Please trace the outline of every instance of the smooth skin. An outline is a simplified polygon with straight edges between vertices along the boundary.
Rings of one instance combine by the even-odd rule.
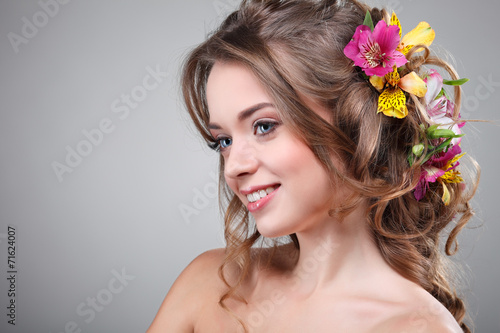
[[[269,238],[296,233],[300,244],[300,252],[296,257],[290,245],[281,246],[269,265],[263,264],[270,250],[260,249],[251,250],[265,259],[251,263],[250,275],[239,290],[248,304],[229,299],[226,303],[234,313],[245,321],[249,332],[316,332],[402,332],[462,332],[458,324],[446,308],[421,287],[398,274],[384,260],[371,235],[365,215],[366,208],[363,204],[341,222],[327,214],[330,208],[348,196],[348,190],[340,185],[331,184],[328,174],[307,145],[295,136],[281,121],[272,100],[250,70],[238,63],[215,63],[207,83],[207,100],[209,108],[211,133],[220,145],[220,151],[225,161],[224,175],[229,186],[246,206],[249,202],[246,191],[271,185],[278,188],[267,204],[252,213],[261,234]],[[223,263],[224,249],[216,249],[201,254],[183,271],[169,291],[147,333],[172,332],[200,332],[204,333],[243,332],[240,325],[217,303],[227,288],[218,276],[218,267]],[[309,106],[326,119],[326,112],[310,101]],[[228,270],[229,283],[235,279],[234,267]],[[340,169],[341,162],[333,160]]]

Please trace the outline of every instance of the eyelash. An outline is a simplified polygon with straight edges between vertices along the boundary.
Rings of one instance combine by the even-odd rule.
[[[254,123],[253,128],[254,134],[262,137],[270,134],[275,130],[277,126],[281,124],[280,122],[274,121],[265,120],[261,120]],[[214,139],[214,142],[209,143],[209,147],[214,150],[218,152],[224,151],[224,150],[228,148],[229,147],[223,147],[221,146],[221,142],[225,140],[233,140],[229,137],[221,137],[217,139]],[[268,130],[261,133],[258,133],[258,129],[262,127],[263,126],[267,126],[271,127]]]

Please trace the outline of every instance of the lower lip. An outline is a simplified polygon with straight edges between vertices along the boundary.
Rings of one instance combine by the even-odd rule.
[[[263,198],[258,200],[254,202],[249,202],[247,206],[248,210],[252,213],[260,210],[264,208],[270,201],[273,198],[280,187],[278,187],[272,192]]]

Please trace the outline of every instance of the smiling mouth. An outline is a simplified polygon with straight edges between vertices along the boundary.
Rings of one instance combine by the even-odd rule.
[[[280,186],[281,185],[274,185],[276,186],[271,186],[265,189],[258,190],[249,194],[247,194],[247,198],[250,203],[256,202],[257,201],[265,197],[270,194]]]

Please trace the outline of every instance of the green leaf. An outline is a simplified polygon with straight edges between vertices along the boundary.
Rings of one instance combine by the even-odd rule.
[[[463,134],[458,135],[453,132],[452,130],[448,129],[441,129],[437,127],[440,126],[436,124],[431,126],[426,129],[426,134],[427,138],[431,139],[448,138],[457,138],[463,136]]]
[[[438,128],[439,125],[437,124],[436,124],[429,126],[426,130],[425,128],[425,132],[428,134],[431,133]],[[424,124],[421,124],[421,129],[423,125]]]
[[[447,148],[451,145],[452,138],[450,138],[446,140],[438,146],[428,150],[427,154],[426,155],[421,163],[423,164],[429,160],[432,156],[442,151]]]
[[[443,79],[443,84],[454,86],[459,86],[469,81],[469,79],[465,78],[461,78],[463,79],[453,80],[449,80]]]
[[[367,10],[363,24],[369,27],[373,33],[374,27],[374,26],[372,18],[370,12]]]
[[[435,100],[436,100],[443,96],[443,94],[444,96],[446,92],[445,91],[443,87],[440,92],[436,97]]]
[[[427,137],[430,139],[449,138],[457,138],[463,136],[463,134],[459,135],[456,135],[452,130],[444,129],[437,129],[429,133],[427,133]]]
[[[412,166],[414,161],[413,156],[411,153],[409,153],[407,158],[408,160],[409,165],[410,167]]]
[[[453,138],[449,138],[443,142],[438,146],[433,149],[432,154],[438,153],[448,148],[451,144],[451,142]]]
[[[432,139],[445,138],[449,138],[455,135],[455,134],[452,130],[446,129],[436,129],[429,133],[428,134],[428,138]]]

